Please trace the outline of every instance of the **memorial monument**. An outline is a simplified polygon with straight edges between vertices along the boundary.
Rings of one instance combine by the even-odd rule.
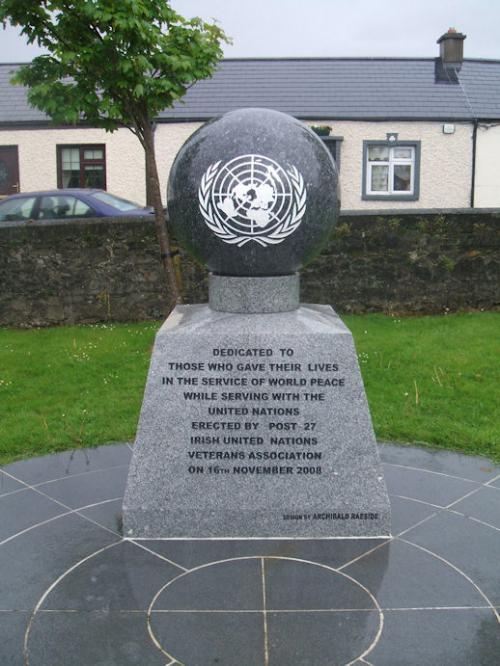
[[[169,181],[168,206],[172,229],[181,244],[209,269],[209,304],[177,306],[157,333],[123,506],[124,536],[136,538],[307,538],[388,536],[390,532],[390,507],[352,336],[330,305],[299,305],[299,270],[319,252],[337,221],[337,167],[319,138],[305,125],[285,114],[264,109],[243,109],[229,113],[204,125],[184,144],[173,165]]]

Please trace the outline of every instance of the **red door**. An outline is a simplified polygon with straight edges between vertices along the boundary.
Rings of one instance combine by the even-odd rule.
[[[0,146],[0,196],[8,195],[16,193],[19,191],[19,173],[18,150],[18,146]]]

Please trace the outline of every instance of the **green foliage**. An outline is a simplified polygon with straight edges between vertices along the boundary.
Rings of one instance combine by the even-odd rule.
[[[427,444],[484,455],[500,461],[500,409],[497,396],[500,377],[498,362],[500,313],[491,312],[433,317],[414,317],[402,318],[379,315],[348,316],[344,318],[353,332],[376,433],[380,439]],[[114,441],[129,441],[134,438],[154,334],[158,327],[156,322],[134,324],[107,324],[27,330],[0,329],[0,464],[19,458]]]
[[[130,127],[141,139],[143,126],[149,123],[163,110],[182,97],[193,83],[212,74],[222,54],[221,43],[228,40],[221,28],[198,18],[186,20],[174,11],[167,0],[21,0],[0,0],[0,20],[21,27],[29,43],[35,43],[48,50],[48,54],[36,58],[17,72],[14,81],[28,87],[28,102],[49,115],[55,122],[74,124],[81,120],[110,131],[122,126]]]
[[[344,223],[338,224],[335,228],[334,234],[336,238],[341,238],[350,235],[351,231],[350,227],[345,221]]]
[[[402,221],[401,218],[395,217],[388,219],[387,223],[390,229],[394,231],[398,230]]]
[[[309,128],[319,136],[329,136],[331,132],[331,127],[327,125],[321,125],[317,126],[312,124]]]
[[[429,229],[429,225],[428,221],[424,218],[417,218],[416,226],[419,231],[423,234],[427,233]]]
[[[454,270],[456,263],[455,261],[446,255],[442,255],[440,258],[440,262],[444,269],[450,273]]]

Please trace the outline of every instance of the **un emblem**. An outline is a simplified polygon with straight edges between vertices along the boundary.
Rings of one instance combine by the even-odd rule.
[[[213,164],[208,168],[202,177],[198,192],[199,205],[200,211],[207,225],[221,241],[241,247],[252,240],[264,247],[280,243],[297,229],[301,222],[306,209],[306,190],[302,176],[293,165],[286,171],[274,160],[260,155],[249,154],[236,157],[221,166],[221,160]]]

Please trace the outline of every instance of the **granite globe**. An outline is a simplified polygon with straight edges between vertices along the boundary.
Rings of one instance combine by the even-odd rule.
[[[230,276],[272,276],[293,274],[310,261],[326,243],[338,217],[338,172],[333,159],[321,140],[304,124],[288,115],[268,109],[249,108],[230,112],[205,124],[188,139],[179,152],[171,169],[167,195],[170,226],[179,243],[214,274]]]

